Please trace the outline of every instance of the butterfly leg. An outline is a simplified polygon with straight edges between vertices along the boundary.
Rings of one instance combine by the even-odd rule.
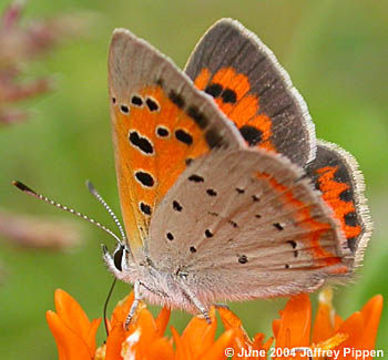
[[[142,299],[142,295],[140,289],[141,284],[140,281],[136,281],[134,284],[134,300],[132,304],[129,312],[126,318],[124,325],[125,330],[128,330],[129,325],[136,311],[139,304]]]
[[[211,322],[208,309],[203,305],[199,299],[195,296],[187,285],[182,281],[180,283],[181,288],[187,297],[195,306],[201,313],[207,322],[208,323],[210,324]]]

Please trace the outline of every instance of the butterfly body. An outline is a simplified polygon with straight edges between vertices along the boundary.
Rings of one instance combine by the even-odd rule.
[[[135,285],[135,294],[139,300],[141,292],[151,302],[204,313],[213,302],[289,295],[313,291],[329,279],[348,278],[361,259],[370,231],[366,205],[362,194],[363,183],[355,162],[346,152],[322,142],[316,146],[314,127],[303,100],[270,50],[236,21],[225,19],[215,24],[203,37],[190,58],[184,75],[173,63],[144,41],[125,30],[119,29],[114,32],[109,54],[109,86],[116,165],[122,212],[129,242],[120,245],[113,256],[105,251],[104,258],[109,268],[118,278]]]

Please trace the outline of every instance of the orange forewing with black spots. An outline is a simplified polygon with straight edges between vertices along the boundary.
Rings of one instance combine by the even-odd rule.
[[[186,167],[187,159],[193,159],[209,151],[209,146],[204,139],[203,132],[195,122],[167,97],[162,88],[156,85],[153,87],[149,87],[137,93],[138,98],[152,98],[160,107],[159,111],[151,112],[147,106],[139,107],[132,107],[129,115],[122,114],[118,106],[114,108],[115,123],[114,134],[116,141],[117,160],[118,164],[120,197],[124,203],[124,219],[126,224],[132,223],[131,230],[136,231],[137,226],[142,218],[146,219],[143,229],[145,230],[148,225],[149,219],[146,215],[151,215],[155,206],[163,197]],[[138,181],[135,175],[137,171],[141,171],[153,178],[153,186],[147,186],[145,182]],[[145,213],[141,208],[141,203],[150,206],[150,214]],[[163,129],[167,132],[165,136],[158,135],[158,130]],[[143,149],[138,138],[144,139],[146,145]],[[179,138],[180,133],[185,134],[186,137]]]
[[[307,106],[298,92],[293,86],[287,73],[279,64],[272,52],[253,34],[236,21],[228,19],[222,19],[209,29],[197,45],[188,62],[185,70],[197,87],[212,96],[220,108],[237,127],[249,146],[256,146],[284,154],[292,161],[300,165],[304,165],[313,159],[315,154],[315,136],[314,127],[307,110]]]
[[[239,134],[208,97],[196,89],[183,73],[175,67],[173,63],[144,41],[135,37],[128,31],[119,29],[113,34],[109,59],[109,83],[111,103],[111,113],[116,165],[123,218],[133,252],[144,245],[144,240],[147,236],[151,218],[156,207],[166,193],[174,184],[179,176],[194,159],[216,148],[230,148],[242,146],[243,141]]]

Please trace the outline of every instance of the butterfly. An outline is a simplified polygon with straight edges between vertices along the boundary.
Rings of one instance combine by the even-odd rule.
[[[126,233],[112,255],[105,247],[103,257],[110,271],[119,279],[134,285],[135,299],[127,319],[127,325],[134,315],[140,300],[144,298],[153,303],[201,314],[209,321],[208,308],[218,301],[234,301],[292,295],[315,290],[331,279],[348,279],[361,262],[371,231],[362,175],[354,158],[338,146],[315,138],[315,130],[305,102],[272,52],[252,33],[235,20],[221,19],[212,26],[200,40],[190,57],[184,71],[179,70],[170,60],[146,42],[124,29],[114,30],[109,52],[109,94],[116,168],[121,207]]]
[[[135,299],[146,297],[150,302],[201,313],[207,318],[209,306],[219,300],[232,301],[266,297],[285,296],[316,290],[327,280],[348,278],[360,263],[371,231],[366,201],[363,195],[363,179],[354,158],[338,146],[316,139],[314,126],[304,101],[271,51],[252,33],[235,20],[222,19],[208,30],[195,48],[183,72],[145,41],[122,29],[115,30],[109,51],[109,88],[116,166],[121,207],[129,242],[118,249],[112,258],[107,251],[104,256],[109,268],[117,278],[135,285]]]

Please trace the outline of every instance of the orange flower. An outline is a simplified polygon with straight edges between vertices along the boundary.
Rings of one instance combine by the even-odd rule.
[[[275,353],[277,359],[285,359],[291,357],[285,355],[283,350],[297,348],[309,348],[312,352],[314,359],[321,358],[329,359],[335,357],[329,356],[329,350],[338,351],[338,360],[353,358],[355,357],[346,352],[353,348],[359,350],[370,351],[374,349],[378,326],[382,312],[383,300],[382,296],[378,295],[369,300],[362,310],[351,315],[348,319],[344,321],[336,314],[332,304],[332,289],[324,289],[319,296],[319,305],[313,326],[311,323],[311,305],[309,297],[305,294],[293,297],[287,303],[285,308],[281,313],[281,318],[273,321],[273,330],[276,340],[276,347],[279,351]],[[302,358],[297,352],[293,359]],[[365,357],[366,360],[372,357]]]
[[[90,322],[88,318],[78,303],[68,294],[64,291],[59,289],[55,291],[55,307],[57,312],[47,311],[46,318],[52,333],[56,341],[59,355],[59,360],[80,360],[93,359],[96,349],[96,343],[95,339],[96,333],[102,319],[96,319]]]
[[[109,335],[104,345],[96,349],[95,335],[101,319],[90,322],[78,303],[64,291],[58,289],[55,294],[55,304],[57,312],[47,311],[47,321],[56,341],[60,360],[78,360],[83,359],[106,360],[191,360],[258,359],[295,359],[307,358],[301,351],[312,351],[314,359],[333,358],[327,351],[338,351],[338,359],[353,358],[350,354],[345,355],[344,350],[352,348],[365,351],[374,349],[378,326],[382,309],[382,297],[378,295],[371,299],[360,312],[356,312],[345,321],[335,314],[331,301],[332,295],[331,290],[324,290],[319,297],[319,307],[314,321],[312,325],[311,304],[308,296],[304,294],[290,298],[279,318],[273,321],[273,337],[264,342],[264,334],[258,333],[252,340],[246,333],[239,318],[225,307],[217,307],[225,330],[216,340],[217,321],[214,307],[210,312],[211,321],[210,325],[203,318],[193,317],[181,335],[172,327],[172,338],[166,338],[165,334],[171,311],[164,307],[155,319],[143,303],[140,304],[128,330],[124,330],[123,324],[133,301],[132,293],[116,306],[108,323]],[[283,351],[297,348],[295,354],[290,354]],[[270,349],[274,338],[276,342],[275,348]]]

